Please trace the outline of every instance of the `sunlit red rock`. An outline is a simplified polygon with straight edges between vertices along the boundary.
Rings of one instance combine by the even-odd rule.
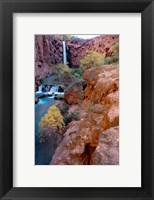
[[[73,165],[77,164],[79,165],[83,164],[87,165],[92,164],[109,164],[114,165],[119,163],[119,130],[117,126],[119,125],[119,91],[118,93],[119,85],[119,72],[118,65],[99,67],[86,70],[83,76],[87,81],[87,86],[84,92],[84,99],[81,103],[80,107],[82,111],[80,111],[80,115],[81,119],[78,121],[74,121],[70,123],[63,140],[60,145],[57,149],[52,159],[51,164],[61,165],[59,164],[69,165],[67,164]],[[70,102],[74,102],[72,98]],[[109,141],[109,143],[106,142]]]
[[[118,165],[119,163],[119,127],[117,126],[115,127],[111,127],[113,128],[108,129],[104,132],[99,135],[99,141],[97,146],[92,156],[93,165],[94,164],[99,165]]]
[[[83,78],[88,81],[88,84],[85,90],[85,98],[84,103],[87,104],[87,102],[92,102],[95,104],[102,102],[105,97],[109,94],[114,92],[118,90],[119,86],[119,69],[118,65],[104,65],[104,66],[96,68],[92,68],[85,71],[83,75]]]

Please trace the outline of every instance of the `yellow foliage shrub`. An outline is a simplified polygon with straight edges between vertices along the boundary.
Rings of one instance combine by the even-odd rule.
[[[50,134],[53,130],[57,130],[59,131],[63,129],[61,128],[63,128],[65,124],[63,120],[63,117],[60,111],[57,106],[54,105],[52,106],[48,109],[47,115],[46,113],[41,119],[40,124],[41,131],[42,133],[44,132],[46,136],[49,132]]]
[[[94,51],[90,51],[80,62],[80,69],[83,71],[86,69],[93,67],[98,67],[104,63],[104,56],[100,54],[99,53]]]

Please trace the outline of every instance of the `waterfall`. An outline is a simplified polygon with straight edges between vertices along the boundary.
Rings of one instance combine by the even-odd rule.
[[[64,40],[63,43],[63,63],[66,64],[67,64],[66,51],[66,44]]]
[[[58,86],[54,86],[56,85],[52,86],[49,93],[52,93],[50,94],[57,92],[58,90]]]
[[[42,93],[42,87],[44,86],[40,85],[38,88],[38,91],[35,93]]]

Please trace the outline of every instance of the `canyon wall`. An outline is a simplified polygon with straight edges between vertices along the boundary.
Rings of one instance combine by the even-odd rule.
[[[63,55],[62,40],[60,36],[58,35],[35,35],[35,77],[40,78],[44,77],[48,75],[52,74],[52,65],[58,64],[63,62]],[[112,47],[117,43],[119,43],[119,36],[117,35],[103,35],[95,38],[86,40],[82,39],[80,39],[66,40],[67,59],[69,67],[79,67],[81,59],[88,54],[89,51],[95,51],[106,57],[110,57],[114,55],[115,51]]]
[[[87,82],[86,88],[79,92],[84,92],[84,98],[81,99],[79,94],[78,96],[74,87],[69,89],[65,96],[65,101],[74,107],[74,104],[79,106],[80,116],[80,121],[73,121],[68,125],[67,130],[64,134],[64,138],[57,149],[52,159],[51,164],[58,165],[91,165],[89,164],[98,165],[119,165],[119,68],[118,63],[114,65],[107,65],[102,67],[94,68],[89,69],[84,72],[83,77]]]
[[[71,65],[75,67],[79,67],[80,63],[80,60],[86,56],[89,52],[90,51],[95,51],[99,53],[105,57],[110,57],[114,55],[114,50],[112,47],[117,43],[119,43],[119,36],[117,35],[101,35],[103,36],[99,36],[92,39],[86,39],[88,40],[80,39],[68,40],[67,43],[67,48],[69,52],[68,55],[69,58],[70,55],[70,59],[68,58],[69,59],[71,63]]]
[[[58,36],[54,35],[35,35],[35,77],[40,78],[44,77],[52,73],[52,67],[50,67],[54,64],[62,63],[63,53],[62,45],[62,41]]]

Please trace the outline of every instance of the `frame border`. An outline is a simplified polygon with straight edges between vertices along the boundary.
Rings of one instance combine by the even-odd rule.
[[[154,2],[150,0],[83,0],[85,1],[77,0],[32,0],[0,0],[0,195],[1,199],[50,199],[60,200],[70,198],[75,200],[98,199],[117,199],[121,198],[121,200],[145,199],[152,200],[154,199],[154,159],[154,137],[153,133],[154,129],[154,123],[152,123],[154,119],[154,68],[152,68],[154,63],[154,37]],[[142,82],[142,107],[141,109],[142,113],[141,120],[142,128],[141,126],[142,134],[142,188],[70,188],[17,188],[13,187],[13,13],[47,13],[52,12],[56,13],[61,12],[65,13],[70,12],[74,12],[79,13],[84,12],[88,13],[109,12],[131,13],[136,12],[140,12],[142,21],[142,76],[141,74]]]

